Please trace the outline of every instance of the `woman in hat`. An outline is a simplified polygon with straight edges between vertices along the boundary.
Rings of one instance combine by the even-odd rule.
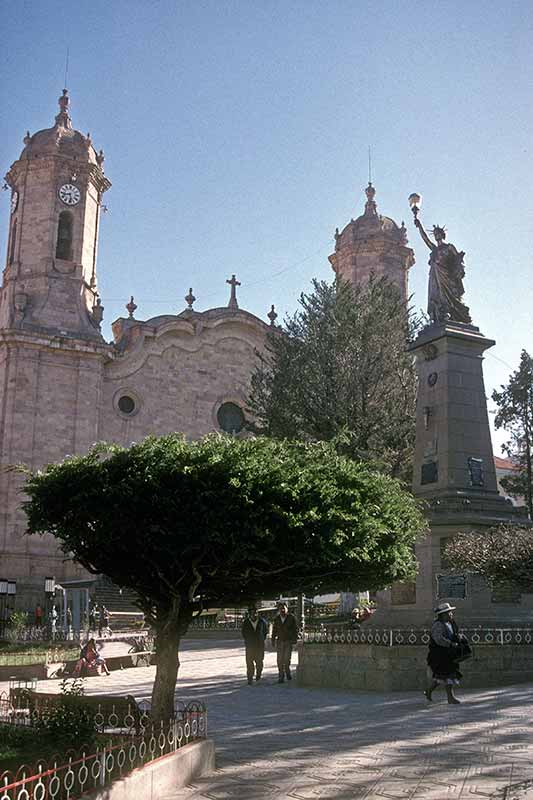
[[[462,638],[459,633],[457,625],[453,618],[453,612],[456,608],[447,603],[442,603],[434,609],[437,618],[432,624],[427,662],[432,674],[432,679],[424,693],[428,701],[432,702],[432,692],[440,685],[444,685],[449,704],[460,704],[459,700],[454,696],[453,687],[459,684],[459,680],[462,676],[458,668],[458,659],[462,658],[463,646]]]

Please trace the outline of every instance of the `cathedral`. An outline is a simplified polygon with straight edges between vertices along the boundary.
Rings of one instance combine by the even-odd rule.
[[[43,602],[46,578],[74,586],[87,578],[85,571],[60,553],[52,537],[25,536],[25,516],[20,506],[22,477],[5,467],[23,463],[33,470],[72,454],[82,454],[96,441],[111,441],[125,446],[148,435],[180,431],[192,439],[220,429],[238,436],[244,426],[250,376],[269,329],[277,320],[273,305],[266,322],[238,306],[236,276],[228,279],[228,306],[196,311],[191,289],[180,314],[165,314],[146,320],[136,319],[134,298],[126,306],[127,315],[112,322],[113,342],[106,342],[100,330],[104,311],[98,292],[97,253],[102,198],[112,185],[104,171],[104,153],[96,149],[91,139],[72,128],[67,89],[63,91],[53,126],[24,136],[24,148],[5,176],[12,193],[8,246],[0,298],[0,594],[12,595],[12,607],[30,609]],[[373,185],[368,185],[363,213],[335,234],[335,248],[329,260],[336,275],[354,283],[366,280],[371,273],[394,280],[406,299],[408,270],[414,262],[413,252],[408,246],[405,227],[378,213]]]

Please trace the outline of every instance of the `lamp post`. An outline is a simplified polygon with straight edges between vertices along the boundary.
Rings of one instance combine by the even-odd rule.
[[[416,222],[418,215],[422,201],[422,196],[417,193],[413,193],[409,196],[408,201],[410,206],[414,217]]]
[[[52,607],[52,600],[55,594],[55,577],[46,577],[44,584],[44,589],[46,601],[45,600],[46,620],[48,624],[49,622],[51,628],[52,634],[55,634],[54,625],[51,617]]]
[[[8,581],[5,579],[0,579],[0,634],[3,635],[5,626],[7,621],[7,613],[6,615],[7,607],[6,603],[8,591]]]

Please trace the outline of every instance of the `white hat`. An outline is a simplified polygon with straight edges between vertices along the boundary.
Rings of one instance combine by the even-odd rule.
[[[456,609],[456,607],[452,606],[447,602],[438,605],[434,610],[434,611],[437,616],[439,615]]]

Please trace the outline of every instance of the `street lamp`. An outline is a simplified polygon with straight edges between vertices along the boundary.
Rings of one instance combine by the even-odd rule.
[[[413,193],[409,196],[408,201],[415,219],[416,220],[419,212],[422,200],[422,196],[417,193]]]
[[[55,592],[55,578],[53,577],[49,577],[45,578],[45,584],[44,588],[45,594],[49,595],[53,595]]]

